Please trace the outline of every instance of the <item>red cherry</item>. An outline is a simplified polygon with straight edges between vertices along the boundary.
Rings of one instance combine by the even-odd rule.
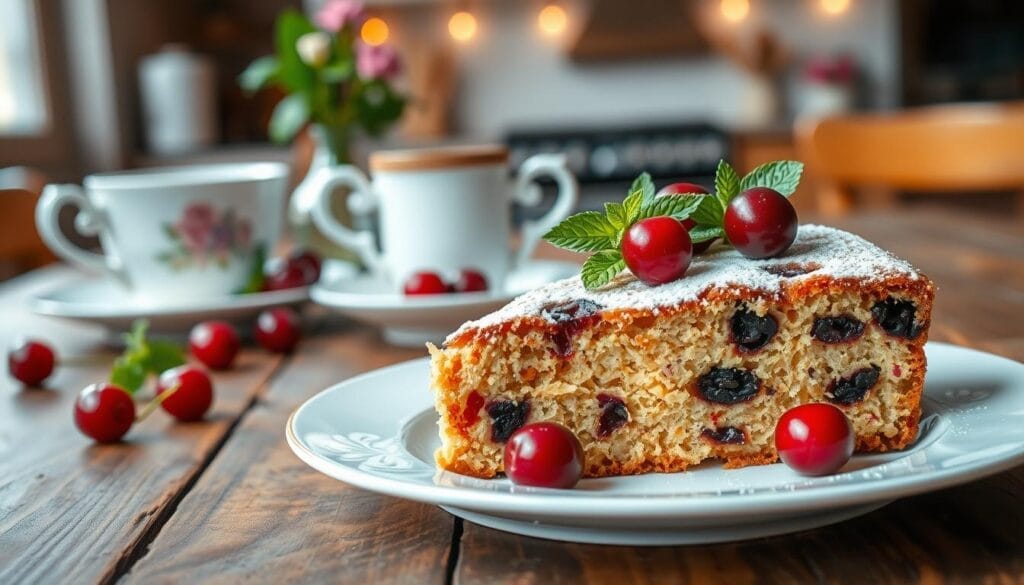
[[[566,489],[575,486],[582,474],[584,463],[584,451],[577,437],[569,430],[563,426],[552,422],[541,422],[525,425],[513,433],[506,444],[504,452],[504,470],[514,484],[531,486]]]
[[[671,195],[694,194],[710,194],[704,187],[691,183],[683,182],[668,184],[656,193],[656,197]],[[702,253],[705,251],[714,243],[715,239],[692,244],[693,252],[694,255]],[[688,218],[682,221],[684,226],[688,231],[693,229],[698,224],[695,220]]]
[[[27,386],[34,387],[39,386],[44,380],[50,376],[54,369],[55,357],[54,351],[45,343],[38,341],[26,339],[17,341],[8,351],[8,364],[10,375]]]
[[[295,250],[289,255],[288,262],[296,264],[306,267],[306,274],[310,279],[306,284],[313,284],[318,280],[321,272],[322,264],[322,260],[320,256],[314,252],[309,250]]]
[[[783,196],[773,189],[762,187],[754,187],[741,193],[730,201],[724,216],[724,229],[729,242],[748,258],[757,259],[778,256],[787,250],[796,238],[798,227],[797,214],[791,203]]]
[[[120,387],[112,384],[101,383],[88,386],[79,393],[74,408],[74,421],[79,430],[87,436],[100,443],[110,443],[118,441],[128,432],[135,421],[135,405],[129,393]]]
[[[424,295],[441,294],[449,292],[448,287],[442,278],[437,273],[426,271],[421,271],[413,274],[406,280],[403,289],[406,296]]]
[[[267,310],[260,313],[257,319],[254,336],[259,344],[269,351],[279,353],[287,353],[293,351],[301,336],[299,316],[292,309],[280,307]]]
[[[240,348],[239,336],[233,326],[223,321],[209,321],[200,323],[191,330],[189,337],[189,345],[191,353],[201,362],[209,368],[217,370],[230,368]]]
[[[488,282],[484,274],[478,271],[471,269],[462,269],[458,278],[452,287],[452,291],[462,293],[488,291]]]
[[[851,458],[854,448],[854,435],[852,427],[844,413],[838,408],[832,405],[823,403],[812,403],[795,407],[784,413],[777,423],[775,433],[775,445],[782,461],[799,473],[806,475],[826,475],[837,471]]]
[[[213,387],[209,376],[200,368],[190,365],[183,365],[163,372],[158,379],[156,390],[157,396],[177,386],[176,390],[160,404],[163,409],[180,421],[195,421],[201,419],[209,409],[213,400]]]
[[[652,286],[663,284],[677,279],[683,276],[690,263],[692,255],[692,244],[687,230],[679,220],[665,216],[659,216],[638,221],[628,229],[622,240],[622,254],[626,264],[634,275],[642,281]]]
[[[304,287],[315,281],[313,269],[308,263],[290,259],[276,264],[270,273],[266,275],[263,288],[266,291],[276,291]]]

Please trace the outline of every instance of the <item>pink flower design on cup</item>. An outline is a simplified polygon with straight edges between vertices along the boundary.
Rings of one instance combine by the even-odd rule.
[[[358,26],[365,18],[365,13],[363,3],[355,0],[328,0],[315,15],[314,19],[317,25],[327,32],[337,33],[347,25]]]
[[[222,268],[227,268],[233,257],[247,260],[254,248],[252,237],[252,225],[249,219],[238,216],[230,207],[219,213],[209,202],[193,202],[186,206],[178,220],[164,225],[164,232],[173,244],[172,249],[160,253],[157,258],[175,270],[181,270],[193,267],[201,269],[212,263]]]
[[[391,79],[401,71],[401,64],[397,53],[394,48],[389,45],[381,45],[373,46],[359,41],[356,45],[356,68],[360,77],[366,79]]]

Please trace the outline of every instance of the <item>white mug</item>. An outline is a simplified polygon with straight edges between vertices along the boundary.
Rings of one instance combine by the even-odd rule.
[[[222,296],[242,291],[254,270],[262,270],[262,262],[279,240],[289,168],[285,164],[268,162],[220,164],[150,169],[89,175],[80,186],[72,184],[46,185],[36,208],[36,226],[44,242],[60,257],[88,271],[110,276],[141,300],[162,302],[185,298]],[[72,243],[61,230],[57,219],[64,205],[73,205],[80,209],[73,225],[80,234],[99,236],[103,253],[88,252]]]
[[[561,154],[538,154],[524,161],[514,184],[508,175],[508,149],[498,146],[476,146],[375,152],[368,162],[374,177],[372,182],[356,167],[346,165],[326,168],[314,176],[314,189],[319,196],[311,211],[314,223],[330,238],[357,253],[371,272],[389,282],[396,291],[412,273],[427,270],[450,275],[462,269],[474,269],[486,275],[491,290],[503,290],[506,274],[527,260],[541,237],[573,210],[578,198],[578,185]],[[519,250],[510,251],[511,202],[534,206],[540,202],[540,191],[532,182],[543,175],[555,179],[559,190],[554,206],[541,219],[524,223]],[[379,213],[380,251],[369,231],[354,231],[335,220],[330,209],[330,193],[337,184],[350,188],[349,206],[356,215],[377,209]]]

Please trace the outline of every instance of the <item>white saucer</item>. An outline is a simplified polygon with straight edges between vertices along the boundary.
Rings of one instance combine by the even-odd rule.
[[[150,323],[150,331],[167,334],[187,333],[197,322],[214,319],[232,322],[244,322],[252,319],[261,311],[269,307],[285,305],[299,305],[309,300],[309,287],[276,291],[203,298],[183,298],[170,302],[158,302],[132,295],[122,287],[109,280],[83,276],[58,288],[38,294],[30,299],[30,308],[37,314],[81,321],[99,325],[116,332],[129,330],[132,322],[138,319],[145,319]],[[324,275],[335,281],[354,275],[358,270],[351,264],[331,261],[324,265]]]
[[[579,264],[556,261],[531,261],[508,276],[505,290],[501,291],[408,297],[395,292],[380,278],[364,275],[353,278],[336,279],[324,278],[311,288],[310,295],[313,301],[352,318],[382,327],[385,339],[390,343],[401,346],[420,347],[427,341],[439,342],[466,321],[478,318],[503,306],[517,296],[539,286],[577,274],[579,270]]]
[[[428,388],[428,360],[421,359],[374,371],[333,386],[310,399],[292,415],[287,428],[288,444],[301,459],[324,474],[371,491],[442,506],[454,514],[489,527],[530,536],[577,542],[638,545],[696,544],[747,539],[819,527],[869,512],[895,499],[960,484],[1002,471],[1024,462],[1024,365],[1003,358],[946,344],[930,343],[927,347],[929,367],[923,404],[925,415],[919,440],[904,452],[855,456],[840,474],[816,478],[801,477],[782,464],[726,470],[712,463],[681,473],[586,479],[571,491],[516,487],[506,479],[482,480],[438,470],[432,456],[439,443],[432,395]]]

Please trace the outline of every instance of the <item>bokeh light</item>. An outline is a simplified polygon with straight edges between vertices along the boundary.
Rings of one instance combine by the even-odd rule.
[[[557,36],[563,33],[567,27],[568,21],[568,17],[566,11],[560,6],[556,4],[550,4],[543,7],[538,14],[537,24],[541,32],[549,36]]]
[[[387,24],[383,19],[376,17],[371,17],[364,22],[360,30],[361,39],[366,43],[372,46],[380,45],[386,42],[389,37],[389,28]]]
[[[852,0],[820,0],[820,6],[823,12],[829,15],[836,16],[843,14],[849,9]]]
[[[475,37],[477,30],[477,23],[476,19],[471,13],[464,11],[460,11],[453,14],[449,20],[448,25],[448,29],[450,34],[453,39],[459,42],[467,42],[471,40]]]
[[[732,23],[738,23],[746,19],[750,11],[750,5],[749,0],[721,0],[720,5],[720,11],[724,19]]]

